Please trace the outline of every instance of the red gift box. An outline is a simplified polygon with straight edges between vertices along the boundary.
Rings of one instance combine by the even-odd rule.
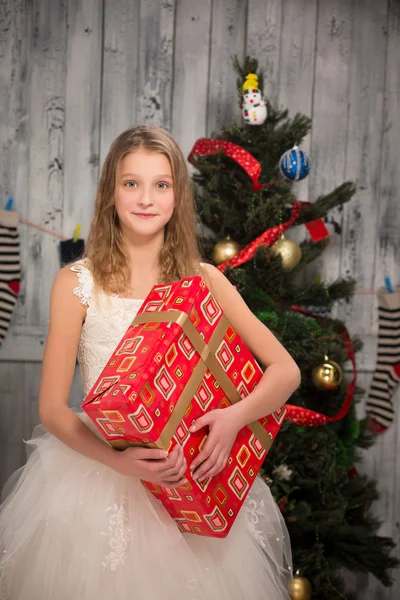
[[[227,319],[218,303],[201,277],[192,277],[171,284],[154,286],[84,402],[82,407],[111,445],[120,449],[133,445],[171,449],[177,443],[181,444],[189,467],[204,445],[207,435],[206,428],[191,434],[189,428],[192,422],[209,410],[227,407],[247,396],[261,379],[262,370]],[[143,482],[146,488],[159,499],[176,522],[181,531],[216,537],[226,537],[252,485],[284,419],[287,410],[283,407],[272,414],[243,428],[238,435],[225,468],[221,473],[207,480],[194,481],[188,468],[186,475],[188,483],[176,489],[166,489],[153,483]]]

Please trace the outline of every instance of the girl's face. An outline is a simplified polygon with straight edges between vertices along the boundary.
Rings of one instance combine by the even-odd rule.
[[[121,160],[117,174],[115,197],[115,206],[119,218],[122,234],[143,238],[151,238],[162,232],[172,216],[175,203],[171,166],[167,157],[163,154],[140,150],[128,154]]]

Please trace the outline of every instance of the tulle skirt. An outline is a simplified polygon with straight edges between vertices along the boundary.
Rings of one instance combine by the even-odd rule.
[[[76,452],[39,427],[28,444],[31,451],[27,464],[15,474],[5,488],[6,495],[0,510],[0,600],[270,600],[289,600],[287,586],[291,573],[290,541],[284,522],[267,486],[261,479],[257,479],[229,535],[224,540],[181,533],[164,508],[145,489],[139,480],[122,476],[111,469]]]

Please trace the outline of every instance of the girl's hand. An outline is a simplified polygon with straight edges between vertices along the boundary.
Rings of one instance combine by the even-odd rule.
[[[190,467],[192,473],[198,466],[198,469],[192,474],[194,480],[202,480],[214,476],[222,471],[226,464],[240,427],[228,408],[224,409],[216,409],[206,414],[193,423],[189,430],[192,432],[197,431],[205,426],[209,426],[209,433],[203,449],[200,453],[193,461]]]
[[[178,443],[169,455],[167,451],[156,449],[149,449],[137,447],[128,448],[121,452],[117,452],[113,460],[112,468],[120,474],[130,477],[136,477],[142,480],[148,481],[167,488],[175,488],[187,482],[184,476],[187,466],[182,447]]]

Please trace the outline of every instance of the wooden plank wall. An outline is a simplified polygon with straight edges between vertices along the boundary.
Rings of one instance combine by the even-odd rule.
[[[81,223],[84,237],[88,231],[99,170],[111,141],[124,128],[136,122],[163,125],[172,131],[186,155],[196,139],[240,118],[231,55],[258,57],[266,72],[265,93],[274,103],[313,116],[313,130],[303,146],[311,155],[313,168],[309,177],[295,187],[299,198],[311,201],[347,179],[357,180],[359,190],[353,202],[329,216],[330,231],[342,231],[342,236],[333,235],[329,249],[307,276],[320,272],[327,281],[338,276],[355,276],[359,289],[372,290],[382,286],[385,274],[399,285],[400,175],[398,164],[400,129],[400,0],[124,0],[0,0],[0,204],[12,195],[22,216],[70,237],[77,223]],[[57,238],[20,224],[23,271],[22,289],[9,334],[0,351],[0,485],[24,460],[24,443],[38,419],[37,398],[42,352],[46,332],[50,287],[59,266]],[[400,503],[400,426],[398,413],[394,424],[365,456],[362,468],[378,479],[381,499],[375,510],[384,522],[382,531],[399,541]],[[375,366],[377,334],[376,295],[359,292],[351,303],[337,307],[337,313],[364,342],[364,351],[357,357],[361,384],[368,390]],[[363,600],[398,600],[400,593],[400,575],[392,589],[387,591],[370,577],[349,577],[349,584]],[[71,403],[78,407],[82,393],[78,374],[71,392]]]

